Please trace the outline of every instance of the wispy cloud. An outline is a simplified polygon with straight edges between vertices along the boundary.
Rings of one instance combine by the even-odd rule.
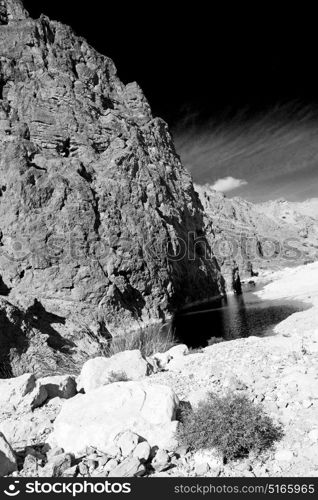
[[[227,192],[238,188],[247,184],[247,181],[242,179],[238,179],[231,176],[227,176],[229,177],[222,178],[217,180],[211,187],[213,189],[217,191],[223,192]]]
[[[303,114],[284,111],[280,113],[270,112],[265,116],[246,119],[245,118],[217,123],[211,121],[206,124],[184,123],[174,130],[175,143],[184,165],[192,173],[195,183],[199,185],[207,185],[230,196],[239,196],[254,202],[265,201],[270,199],[285,198],[291,201],[300,201],[317,196],[318,174],[318,110],[312,115],[304,109]]]

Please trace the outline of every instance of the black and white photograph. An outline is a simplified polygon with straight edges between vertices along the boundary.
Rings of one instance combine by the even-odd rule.
[[[236,493],[236,499],[257,494],[314,496],[318,469],[318,34],[299,16],[294,23],[256,4],[251,19],[228,5],[218,10],[216,2],[175,5],[64,0],[0,0],[0,494],[1,498],[30,494],[98,495],[108,493],[140,498],[143,489],[150,493],[170,485],[165,497]]]

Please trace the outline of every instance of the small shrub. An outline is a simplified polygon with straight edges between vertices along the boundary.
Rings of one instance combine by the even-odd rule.
[[[125,372],[121,371],[122,372],[116,372],[112,371],[109,376],[109,383],[111,383],[125,381],[125,382],[129,380]]]
[[[212,394],[193,411],[189,411],[183,417],[183,422],[178,433],[178,438],[181,445],[187,445],[191,450],[208,449],[216,449],[221,453],[225,460],[229,460],[246,456],[252,451],[259,453],[271,447],[274,442],[282,438],[283,434],[281,426],[275,424],[269,416],[265,414],[263,408],[259,405],[254,405],[246,396],[229,393],[226,397],[220,397]]]

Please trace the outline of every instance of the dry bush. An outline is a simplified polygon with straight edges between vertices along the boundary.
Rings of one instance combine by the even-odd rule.
[[[208,449],[215,449],[222,454],[225,460],[231,460],[237,458],[245,457],[252,451],[258,454],[272,447],[275,441],[279,440],[283,437],[282,427],[274,423],[272,419],[265,413],[261,405],[254,405],[246,396],[229,393],[224,398],[212,394],[193,411],[187,411],[183,417],[178,436],[179,442],[193,450]]]
[[[166,325],[157,324],[151,326],[146,329],[142,329],[136,332],[128,333],[125,335],[114,337],[104,349],[102,354],[109,357],[119,352],[130,350],[139,349],[144,356],[147,357],[159,352],[165,352],[175,344],[171,328],[166,329]]]

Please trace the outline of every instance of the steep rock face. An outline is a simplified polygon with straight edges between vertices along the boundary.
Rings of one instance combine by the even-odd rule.
[[[206,214],[206,230],[210,237],[210,242],[216,257],[222,269],[222,272],[230,286],[238,270],[241,279],[253,276],[254,271],[265,269],[272,269],[299,264],[317,259],[318,255],[318,200],[314,199],[301,203],[288,202],[284,200],[271,201],[260,204],[254,204],[237,197],[230,199],[206,186],[195,186],[198,192]]]
[[[113,62],[92,49],[85,40],[76,36],[70,28],[43,16],[38,20],[31,20],[19,0],[2,0],[1,5],[0,50],[0,259],[1,289],[11,302],[28,311],[36,303],[39,308],[66,321],[65,333],[76,343],[78,329],[85,326],[92,336],[113,336],[167,317],[173,310],[186,302],[214,296],[223,291],[223,280],[210,250],[207,256],[200,253],[200,239],[206,247],[202,207],[194,190],[190,175],[184,170],[176,153],[166,124],[161,119],[153,117],[147,101],[136,83],[125,85],[118,79]]]

